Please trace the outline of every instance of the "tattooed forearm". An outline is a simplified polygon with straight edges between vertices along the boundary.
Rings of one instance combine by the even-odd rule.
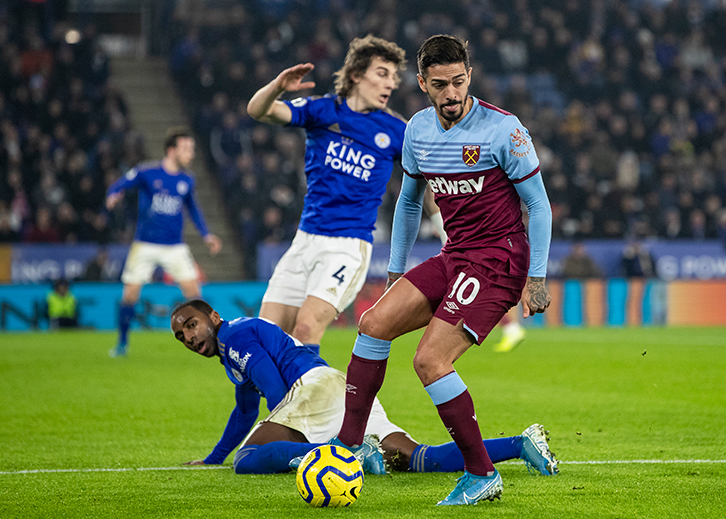
[[[527,302],[532,310],[539,313],[544,311],[550,305],[551,298],[545,286],[545,277],[528,277],[527,282],[527,286],[529,298]]]

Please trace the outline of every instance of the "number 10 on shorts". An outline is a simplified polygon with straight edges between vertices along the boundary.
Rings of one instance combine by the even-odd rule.
[[[469,305],[476,297],[480,289],[480,284],[479,280],[473,277],[466,277],[466,273],[462,272],[457,278],[448,297],[449,298],[453,298],[455,297],[458,302],[463,305]],[[465,295],[471,285],[471,291],[467,296]]]

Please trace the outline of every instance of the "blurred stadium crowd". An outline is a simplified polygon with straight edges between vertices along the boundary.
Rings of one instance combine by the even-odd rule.
[[[429,104],[416,85],[415,53],[422,40],[435,33],[454,33],[468,40],[475,71],[470,93],[518,115],[534,137],[553,208],[554,237],[568,239],[652,237],[701,239],[726,237],[726,34],[726,4],[722,2],[661,2],[609,0],[501,1],[463,0],[455,3],[436,0],[359,2],[350,0],[269,1],[253,2],[188,1],[177,5],[172,23],[170,66],[194,114],[195,129],[207,146],[244,244],[251,249],[259,241],[275,242],[292,237],[301,208],[304,134],[252,123],[245,112],[245,101],[284,68],[299,62],[313,61],[314,94],[333,92],[332,73],[341,66],[350,39],[370,32],[397,42],[408,51],[409,66],[390,106],[407,118]],[[377,231],[385,238],[399,186],[393,181],[382,207]]]
[[[255,123],[246,115],[246,101],[285,67],[308,60],[314,63],[315,95],[333,91],[332,73],[341,66],[349,40],[370,33],[393,40],[407,50],[409,64],[390,106],[407,118],[429,103],[416,84],[415,50],[426,37],[436,33],[454,33],[469,41],[474,74],[470,93],[518,115],[534,137],[553,209],[554,237],[568,239],[613,238],[726,239],[726,1],[556,0],[546,2],[462,0],[455,3],[438,0],[365,2],[354,0],[182,0],[164,2],[163,32],[169,44],[169,65],[194,120],[194,130],[219,181],[244,249],[252,252],[259,242],[274,243],[289,240],[295,232],[305,190],[303,167],[304,133]],[[109,82],[109,64],[91,25],[74,33],[61,14],[50,24],[25,23],[21,13],[0,7],[0,242],[127,241],[134,214],[109,215],[102,209],[106,186],[143,157],[142,141],[130,128],[123,98]],[[397,169],[380,211],[377,240],[387,238],[401,174]],[[432,229],[424,224],[421,237],[431,237]]]
[[[126,106],[120,93],[109,84],[109,59],[98,44],[94,26],[88,25],[83,32],[71,30],[63,12],[35,12],[25,3],[15,2],[0,7],[0,242],[24,242],[65,243],[90,242],[105,243],[127,239],[132,225],[113,219],[103,208],[106,187],[128,168],[136,164],[142,157],[142,142],[129,128]]]

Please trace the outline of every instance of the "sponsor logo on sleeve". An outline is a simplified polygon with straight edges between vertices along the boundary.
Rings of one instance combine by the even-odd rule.
[[[295,107],[301,107],[308,103],[308,99],[306,98],[297,98],[293,100],[292,99],[291,104]]]
[[[230,350],[229,355],[230,359],[234,361],[239,367],[241,372],[244,373],[245,371],[246,365],[251,357],[251,353],[247,352],[241,360],[239,354],[236,350]]]
[[[517,128],[514,133],[510,133],[510,140],[513,147],[508,151],[513,155],[520,158],[526,156],[530,152],[531,146],[531,140],[527,131],[520,128]]]

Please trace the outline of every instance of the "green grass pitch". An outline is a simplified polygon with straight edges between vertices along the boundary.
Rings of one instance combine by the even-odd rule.
[[[474,399],[483,436],[516,435],[534,421],[551,430],[551,448],[562,461],[557,477],[531,476],[520,462],[500,464],[505,490],[501,501],[470,507],[437,508],[433,505],[452,489],[459,474],[397,474],[367,477],[359,500],[348,509],[310,509],[297,494],[294,474],[237,477],[229,467],[181,469],[181,463],[206,456],[219,438],[233,405],[233,388],[216,359],[206,359],[185,350],[168,332],[132,332],[129,358],[111,359],[106,355],[116,335],[96,332],[0,333],[0,518],[111,517],[178,518],[277,517],[407,517],[618,518],[726,518],[726,328],[531,329],[525,342],[513,352],[495,355],[490,348],[500,332],[466,354],[456,365]],[[434,444],[450,440],[413,370],[411,361],[420,332],[395,340],[381,399],[392,420],[408,430],[417,441]],[[329,329],[322,346],[323,356],[334,366],[345,370],[355,336],[353,329]]]

